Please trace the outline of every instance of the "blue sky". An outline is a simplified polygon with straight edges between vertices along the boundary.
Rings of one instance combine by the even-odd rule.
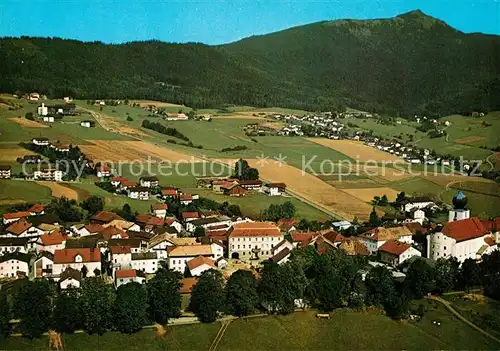
[[[492,34],[500,34],[500,0],[440,0],[424,1],[402,0],[377,0],[285,1],[250,1],[236,0],[230,1],[146,0],[59,0],[55,1],[41,0],[0,0],[0,36],[53,36],[90,41],[99,40],[105,42],[121,43],[126,41],[156,39],[171,42],[185,42],[192,41],[210,44],[221,44],[237,40],[251,35],[267,33],[298,25],[325,20],[344,18],[366,19],[391,17],[418,8],[427,14],[443,20],[452,26],[464,32],[480,32]]]

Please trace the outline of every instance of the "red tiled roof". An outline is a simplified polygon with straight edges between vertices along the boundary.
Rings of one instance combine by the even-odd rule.
[[[276,223],[282,232],[287,232],[294,226],[298,223],[298,221],[294,219],[284,219],[282,218]]]
[[[123,220],[120,216],[113,212],[103,211],[99,211],[101,212],[98,212],[91,217],[91,220],[103,222],[111,222],[111,221],[116,219]]]
[[[86,226],[85,224],[85,229],[90,233],[97,233],[103,229],[105,228],[102,225],[98,224],[87,224]]]
[[[7,213],[3,214],[3,218],[6,219],[15,219],[27,217],[31,216],[31,213],[26,211],[21,211],[23,212]]]
[[[127,254],[131,253],[131,247],[129,246],[123,246],[119,245],[121,246],[112,246],[111,245],[110,250],[113,255],[125,254]]]
[[[391,254],[399,256],[400,255],[404,252],[411,247],[411,244],[398,241],[399,240],[387,240],[379,249],[379,251],[385,252]]]
[[[484,238],[485,243],[489,246],[495,246],[496,244],[495,238],[491,236],[489,236]]]
[[[146,223],[150,220],[149,219],[153,217],[149,214],[137,214],[135,218],[136,222],[145,224]]]
[[[362,255],[367,256],[371,254],[365,244],[361,242],[358,238],[354,238],[350,237],[352,238],[346,238],[342,241],[338,247],[340,249],[342,249],[346,251],[348,255]]]
[[[268,182],[267,187],[269,187],[284,188],[286,188],[286,184],[284,183],[269,183]]]
[[[337,243],[342,241],[346,238],[342,235],[334,231],[328,231],[328,232],[323,234],[323,236],[324,238],[332,243]]]
[[[248,222],[244,223],[238,223],[233,225],[229,232],[230,237],[236,237],[269,236],[280,236],[282,235],[278,227],[274,223],[266,222]]]
[[[209,266],[214,269],[216,269],[217,268],[214,263],[212,259],[202,256],[198,256],[186,262],[189,269],[190,270],[192,270],[196,268],[205,264]]]
[[[181,286],[179,292],[182,294],[189,294],[191,293],[194,286],[198,283],[199,279],[200,278],[194,277],[190,277],[188,278],[184,278],[180,280]]]
[[[103,238],[102,239],[108,240],[112,238],[114,236],[118,235],[122,238],[126,238],[127,237],[126,232],[114,226],[109,226],[99,231],[99,235]]]
[[[124,177],[118,176],[117,177],[113,177],[111,178],[111,182],[118,182],[122,183],[120,182],[128,180]]]
[[[497,218],[490,220],[483,220],[482,222],[484,226],[487,230],[491,232],[495,232],[500,231],[500,217],[497,217]]]
[[[162,195],[167,196],[173,196],[177,195],[177,190],[175,189],[162,189]]]
[[[193,196],[190,194],[182,194],[184,195],[180,195],[180,200],[185,201],[189,201],[193,199]]]
[[[262,181],[260,180],[238,180],[238,183],[243,186],[250,185],[262,185]]]
[[[160,226],[164,225],[165,221],[163,218],[155,217],[150,217],[146,223],[146,225],[151,226]]]
[[[168,209],[168,205],[164,203],[161,203],[157,204],[153,204],[152,207],[153,210],[166,210]]]
[[[291,234],[292,242],[298,242],[300,243],[300,247],[305,247],[310,244],[313,239],[316,235],[316,234],[311,233],[295,232]]]
[[[134,187],[138,184],[137,183],[136,181],[124,179],[124,180],[121,181],[121,186],[124,187]]]
[[[44,246],[59,245],[66,241],[67,237],[67,235],[62,228],[58,228],[51,233],[43,234],[40,238]]]
[[[75,263],[75,257],[79,254],[82,258],[82,262],[100,262],[101,257],[99,249],[83,248],[77,248],[73,249],[67,249],[55,250],[53,262],[55,263],[53,264]]]
[[[21,235],[23,232],[32,227],[32,224],[25,219],[26,218],[22,218],[17,221],[11,224],[6,230],[8,232],[17,235]]]
[[[132,278],[137,277],[137,273],[135,269],[128,269],[126,270],[116,270],[116,272],[115,273],[117,278]]]
[[[40,213],[44,212],[45,206],[41,204],[36,204],[27,210],[27,212],[34,213]]]
[[[187,212],[182,212],[181,215],[183,218],[199,218],[199,213],[194,211],[190,212],[186,211]]]
[[[488,231],[477,217],[451,222],[446,223],[442,230],[443,234],[454,239],[458,242],[480,237],[488,233]]]

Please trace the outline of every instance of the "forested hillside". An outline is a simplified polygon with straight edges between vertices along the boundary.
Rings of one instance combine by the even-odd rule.
[[[500,109],[500,37],[481,34],[464,34],[419,11],[415,11],[391,19],[362,21],[346,20],[316,23],[266,35],[251,37],[228,45],[210,46],[199,44],[172,44],[155,41],[109,45],[101,43],[87,43],[71,40],[39,38],[0,38],[0,91],[11,92],[41,91],[51,96],[71,95],[80,98],[146,98],[172,101],[198,107],[217,107],[223,104],[240,104],[260,106],[282,106],[313,110],[350,106],[361,109],[409,115],[416,113],[439,114]]]

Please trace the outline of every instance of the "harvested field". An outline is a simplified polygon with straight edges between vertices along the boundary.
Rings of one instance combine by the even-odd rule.
[[[458,175],[435,174],[431,175],[426,175],[420,176],[423,178],[443,187],[449,187],[452,185],[457,184],[461,182],[475,182],[490,183],[494,182],[485,178],[473,177]]]
[[[390,167],[385,166],[385,167],[378,166],[368,163],[365,164],[355,164],[348,166],[343,165],[343,173],[350,174],[348,175],[364,176],[372,178],[372,177],[383,182],[391,181],[395,181],[405,179],[412,176],[403,169],[397,169]]]
[[[385,187],[378,188],[368,188],[346,189],[341,190],[356,198],[362,201],[367,202],[371,202],[375,196],[380,196],[386,195],[390,201],[394,201],[398,193],[399,192],[391,188]]]
[[[149,157],[153,160],[172,161],[170,162],[186,161],[186,163],[195,162],[200,162],[201,160],[192,156],[141,141],[121,141],[99,140],[89,140],[90,145],[80,145],[81,150],[95,161],[123,162],[140,161],[145,161]]]
[[[285,125],[283,122],[275,121],[267,121],[265,122],[260,124],[260,126],[269,128],[273,129],[278,130],[282,129]]]
[[[29,120],[25,118],[19,117],[13,117],[8,119],[19,124],[23,126],[23,127],[34,128],[46,128],[50,127],[46,125],[38,122],[36,121]]]
[[[65,186],[65,184],[51,181],[37,181],[38,184],[45,186],[51,189],[53,198],[54,197],[65,197],[69,199],[73,199],[77,200],[79,199],[78,194],[77,192],[69,187]]]
[[[346,155],[354,160],[358,160],[361,162],[391,162],[400,161],[403,159],[391,154],[366,145],[361,142],[346,140],[334,140],[323,138],[306,138],[307,140],[335,150]]]
[[[465,144],[466,144],[479,141],[486,139],[485,137],[477,136],[467,136],[469,137],[460,138],[455,140],[456,143]]]
[[[149,135],[140,130],[126,125],[121,122],[116,118],[102,113],[98,113],[92,110],[88,109],[83,109],[90,113],[101,127],[107,131],[124,135],[132,136],[133,137],[147,136]]]
[[[330,185],[316,177],[307,173],[303,174],[301,170],[292,166],[282,164],[281,165],[270,162],[264,165],[260,165],[258,160],[252,159],[248,160],[250,166],[257,168],[262,179],[274,182],[284,182],[287,186],[287,191],[313,203],[329,212],[333,212],[339,216],[348,220],[352,220],[356,217],[363,221],[368,219],[371,207],[362,201]],[[235,160],[224,160],[224,162],[233,166]]]
[[[17,161],[15,160],[19,157],[23,157],[25,155],[31,155],[35,154],[34,152],[27,150],[23,148],[15,148],[3,149],[4,148],[0,149],[0,161]]]
[[[254,116],[251,114],[245,115],[244,116],[240,111],[237,115],[228,115],[212,116],[212,119],[226,119],[245,120],[253,120],[251,119],[258,120],[263,120],[266,118],[262,116]],[[240,114],[242,114],[242,115],[239,115]]]
[[[158,101],[150,100],[130,100],[130,104],[137,103],[142,107],[146,107],[150,105],[154,105],[157,107],[184,107],[186,106],[172,103]]]

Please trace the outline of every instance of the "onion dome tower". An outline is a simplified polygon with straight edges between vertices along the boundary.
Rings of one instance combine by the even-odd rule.
[[[468,199],[466,195],[462,191],[458,191],[456,195],[453,197],[452,201],[453,205],[453,209],[449,211],[449,222],[461,220],[470,218],[470,211],[467,207]]]

